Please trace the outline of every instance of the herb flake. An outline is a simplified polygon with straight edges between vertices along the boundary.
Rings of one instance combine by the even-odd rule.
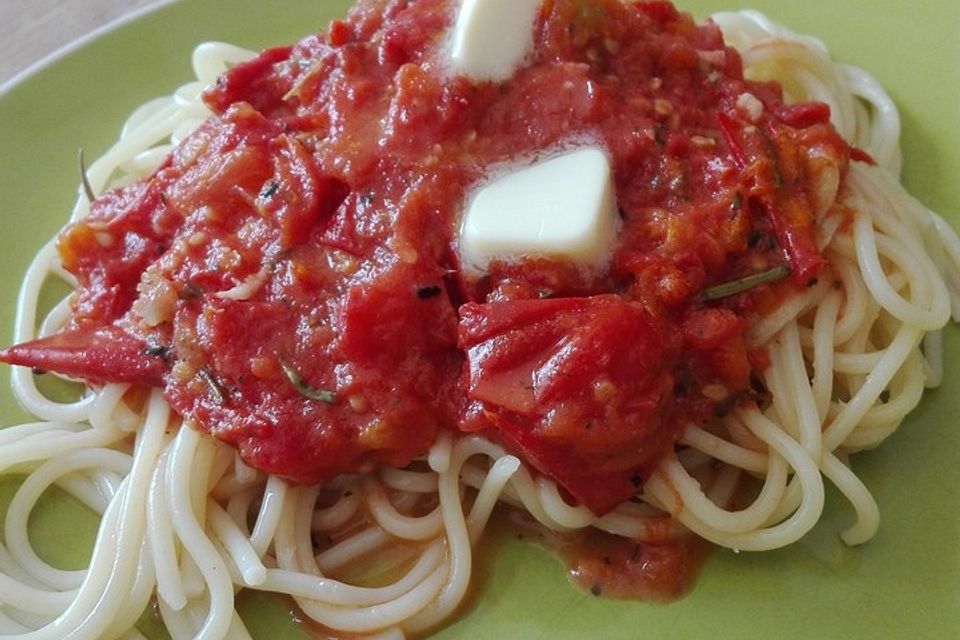
[[[90,203],[97,199],[89,180],[88,175],[83,148],[78,149],[78,163],[81,177],[81,181],[85,196]]]
[[[702,298],[707,301],[720,299],[741,293],[761,285],[781,280],[790,275],[791,271],[786,265],[779,265],[770,269],[706,288],[702,293]]]
[[[328,404],[332,404],[336,402],[336,394],[332,391],[313,387],[306,383],[300,373],[293,367],[282,360],[278,360],[283,372],[291,384],[301,396],[311,400]]]
[[[435,285],[421,287],[417,289],[417,297],[422,300],[431,298],[439,295],[442,291],[440,287]]]
[[[207,386],[210,393],[216,402],[221,405],[225,403],[226,397],[223,389],[212,373],[205,369],[199,371],[198,375],[204,382]]]
[[[276,180],[272,180],[267,182],[262,189],[258,194],[261,199],[268,199],[275,195],[279,189],[279,184]]]

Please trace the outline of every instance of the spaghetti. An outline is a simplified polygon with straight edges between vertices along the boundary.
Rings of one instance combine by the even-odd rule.
[[[523,510],[544,527],[561,532],[590,527],[634,540],[655,542],[691,532],[726,548],[755,551],[779,548],[797,541],[818,521],[824,505],[824,479],[835,485],[852,505],[857,521],[841,535],[848,544],[863,543],[875,534],[879,519],[876,502],[849,466],[848,455],[880,444],[918,403],[924,388],[942,380],[939,332],[951,315],[960,316],[960,242],[946,223],[907,194],[899,184],[899,121],[891,100],[867,73],[833,61],[818,40],[794,34],[753,11],[714,15],[728,42],[740,50],[748,76],[779,81],[790,100],[827,102],[839,134],[875,159],[875,164],[852,163],[835,204],[819,212],[817,243],[829,266],[813,286],[786,301],[750,328],[749,343],[767,348],[771,364],[761,374],[770,399],[763,405],[743,404],[706,426],[688,425],[673,452],[660,463],[637,497],[601,516],[567,502],[558,486],[484,436],[442,433],[427,455],[407,468],[340,476],[324,485],[298,486],[248,467],[232,448],[182,425],[157,390],[135,411],[130,385],[107,384],[70,403],[56,403],[39,392],[30,369],[12,370],[15,395],[40,421],[0,431],[0,458],[5,473],[27,474],[8,510],[0,559],[0,631],[14,638],[140,638],[135,623],[154,597],[172,638],[249,638],[233,604],[238,588],[289,594],[306,616],[333,632],[391,638],[425,633],[451,617],[464,599],[471,574],[473,549],[498,501]],[[88,168],[88,179],[95,192],[147,175],[209,115],[198,96],[230,66],[253,55],[230,45],[204,44],[193,54],[197,80],[137,110],[128,120],[117,144]],[[56,484],[103,518],[88,569],[66,572],[46,564],[32,548],[26,522],[43,493]],[[60,304],[37,326],[40,290],[51,275],[72,284],[51,243],[41,250],[26,275],[17,310],[16,343],[56,333],[69,318],[69,301]],[[743,478],[757,478],[760,487],[747,507],[730,507]],[[90,206],[82,196],[70,219],[82,220]]]

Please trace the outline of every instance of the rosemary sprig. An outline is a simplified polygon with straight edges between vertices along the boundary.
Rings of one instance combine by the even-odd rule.
[[[282,370],[287,378],[299,394],[308,399],[329,404],[335,403],[336,399],[336,394],[330,390],[316,388],[309,385],[304,381],[300,373],[290,365],[282,360],[278,360]]]
[[[760,285],[784,279],[790,275],[790,269],[785,265],[779,265],[770,269],[706,288],[702,293],[702,298],[707,301],[715,300],[741,293]]]
[[[86,197],[91,204],[96,199],[96,196],[89,181],[83,148],[78,149],[78,161],[82,186]]]
[[[223,389],[212,373],[205,369],[201,369],[198,374],[207,386],[210,393],[216,402],[221,405],[225,403],[226,397]]]

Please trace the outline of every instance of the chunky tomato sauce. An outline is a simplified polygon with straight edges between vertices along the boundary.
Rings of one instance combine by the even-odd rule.
[[[407,463],[427,451],[442,428],[484,432],[518,454],[598,514],[635,494],[687,422],[704,422],[751,397],[750,372],[764,364],[763,353],[748,350],[743,336],[751,318],[816,278],[824,263],[815,243],[815,216],[831,203],[851,152],[830,126],[824,104],[783,105],[777,85],[744,81],[740,59],[710,23],[700,26],[665,2],[625,3],[615,0],[545,0],[535,24],[535,53],[504,83],[478,83],[446,72],[446,41],[457,7],[448,0],[361,0],[347,18],[291,47],[272,49],[226,73],[204,96],[216,115],[178,147],[153,176],[97,198],[89,217],[66,228],[57,245],[64,265],[80,282],[70,326],[59,336],[10,348],[0,354],[4,361],[81,376],[93,382],[120,381],[163,387],[172,406],[198,428],[236,446],[250,465],[301,482],[323,481],[339,473]],[[609,270],[599,274],[546,257],[495,263],[483,278],[470,278],[460,270],[455,246],[466,197],[493,167],[586,142],[604,147],[612,163],[622,228]],[[787,267],[789,278],[716,300],[703,296],[712,286],[778,267]]]

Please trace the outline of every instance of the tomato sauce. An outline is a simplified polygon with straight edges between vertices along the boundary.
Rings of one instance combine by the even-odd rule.
[[[641,600],[647,602],[669,602],[677,600],[688,593],[709,553],[711,544],[692,534],[681,534],[681,538],[660,542],[642,542],[590,529],[558,542],[556,546],[568,567],[571,578],[580,589],[598,597]]]
[[[478,83],[446,72],[446,39],[457,8],[450,0],[361,2],[325,31],[231,68],[204,96],[216,114],[184,142],[151,177],[100,196],[87,218],[68,227],[59,238],[60,258],[79,283],[72,322],[61,335],[0,351],[4,361],[74,374],[94,382],[123,381],[163,387],[172,406],[194,426],[236,446],[251,465],[299,482],[318,482],[340,473],[406,463],[427,451],[441,428],[485,432],[560,484],[574,498],[600,514],[633,495],[689,422],[703,422],[750,397],[750,375],[764,354],[749,351],[743,336],[761,301],[778,300],[811,283],[824,265],[815,243],[816,212],[825,206],[823,184],[844,172],[851,151],[830,126],[825,105],[784,105],[777,85],[745,81],[739,58],[712,24],[698,25],[667,2],[624,3],[617,0],[545,0],[536,19],[534,54],[504,83]],[[461,273],[456,252],[459,221],[466,199],[492,167],[585,142],[603,146],[612,164],[622,228],[609,270],[598,274],[543,257],[495,263],[482,279]],[[777,267],[787,267],[791,277],[715,301],[703,296],[712,286]]]

